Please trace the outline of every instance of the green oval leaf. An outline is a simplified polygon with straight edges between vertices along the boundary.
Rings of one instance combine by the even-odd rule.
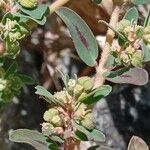
[[[141,68],[130,68],[129,71],[124,72],[124,73],[119,76],[117,76],[113,78],[106,77],[106,80],[110,81],[114,83],[118,83],[121,84],[125,83],[127,84],[140,85],[138,86],[143,85],[145,85],[148,81],[148,74],[146,70]]]
[[[40,132],[26,129],[20,129],[12,131],[9,135],[9,139],[14,142],[22,143],[26,143],[31,145],[38,150],[49,150],[49,146],[50,148],[53,144],[54,143],[50,143],[47,141],[47,137],[46,137],[41,133]]]
[[[59,101],[48,91],[43,87],[41,86],[36,86],[35,89],[38,90],[34,93],[40,96],[49,103],[60,104],[58,105],[64,106],[64,104],[60,101]]]
[[[150,0],[131,0],[132,3],[136,5],[145,4],[150,3]]]
[[[67,8],[62,7],[57,11],[56,12],[59,17],[64,21],[67,26],[69,30],[74,43],[78,54],[83,61],[88,65],[91,66],[95,66],[97,57],[98,57],[98,48],[97,43],[93,34],[90,29],[82,18],[77,14],[73,11]]]
[[[108,95],[112,90],[112,87],[108,85],[102,85],[102,86],[96,89],[81,99],[79,101],[85,104],[89,104],[87,105],[93,104],[100,100],[104,97]]]
[[[20,5],[20,9],[23,13],[28,15],[35,19],[40,20],[45,16],[48,11],[48,5],[37,5],[39,6],[34,9],[27,9],[21,6]]]
[[[105,141],[105,135],[100,131],[96,129],[91,130],[87,130],[86,128],[81,125],[80,125],[75,122],[73,122],[73,127],[75,128],[86,135],[88,139],[88,140],[92,141],[103,142]]]
[[[126,13],[123,19],[125,19],[131,21],[135,21],[137,23],[139,15],[137,9],[134,7],[133,7],[129,9]]]

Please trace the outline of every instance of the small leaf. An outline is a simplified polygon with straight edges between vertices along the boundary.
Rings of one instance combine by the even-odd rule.
[[[129,71],[129,68],[121,68],[121,69],[113,71],[107,72],[104,73],[103,76],[109,78],[113,78],[119,76],[128,71]]]
[[[45,16],[41,19],[40,20],[36,19],[24,14],[22,14],[19,12],[15,13],[13,15],[21,18],[22,21],[23,17],[25,19],[30,19],[41,25],[44,25],[46,22],[46,17]]]
[[[46,14],[48,11],[48,5],[37,5],[39,6],[34,9],[27,9],[21,6],[20,5],[20,9],[23,13],[28,15],[37,20],[41,20]]]
[[[34,88],[38,91],[34,92],[39,95],[45,99],[48,103],[52,103],[51,102],[55,104],[61,104],[59,105],[64,106],[64,104],[60,101],[59,101],[48,91],[43,87],[41,86],[37,86]]]
[[[140,138],[136,136],[133,136],[130,141],[128,146],[128,150],[149,150],[148,145],[144,142],[145,141]]]
[[[17,68],[18,66],[16,62],[12,62],[14,63],[12,64],[11,65],[6,72],[4,79],[5,77],[5,79],[9,78],[9,77],[14,75],[17,71]]]
[[[150,61],[150,50],[148,46],[147,47],[143,41],[141,45],[144,56],[144,57],[143,61],[146,62]]]
[[[112,150],[110,148],[97,145],[96,146],[92,146],[86,150]]]
[[[91,0],[96,4],[100,4],[102,0]]]
[[[113,78],[108,78],[108,77],[105,79],[114,83],[118,83],[121,84],[125,83],[127,84],[140,85],[138,86],[143,85],[145,85],[148,81],[148,74],[146,70],[141,68],[130,68],[130,70],[124,73],[119,76],[117,76]]]
[[[133,7],[129,9],[126,13],[123,19],[129,20],[131,23],[133,20],[137,23],[139,15],[137,9],[134,7]]]
[[[104,85],[98,88],[92,92],[90,93],[86,96],[81,99],[80,98],[80,102],[84,103],[89,105],[95,103],[100,100],[104,97],[108,95],[112,90],[112,87],[108,85]]]
[[[58,74],[59,73],[62,80],[66,88],[67,90],[68,88],[68,84],[69,78],[68,74],[64,74],[61,70],[57,69]]]
[[[57,11],[56,12],[59,17],[64,21],[68,28],[70,32],[72,38],[74,42],[77,52],[80,57],[87,65],[91,66],[95,66],[97,57],[98,57],[98,48],[97,43],[93,34],[90,29],[81,17],[73,11],[67,8],[62,7]]]
[[[149,10],[146,18],[145,19],[144,23],[144,27],[147,27],[150,23],[150,10]]]
[[[100,131],[96,129],[91,130],[87,130],[86,128],[81,125],[80,125],[75,122],[73,122],[73,127],[75,128],[86,135],[88,139],[88,140],[92,141],[103,142],[105,141],[105,135]]]
[[[145,4],[150,3],[150,0],[131,0],[132,3],[136,5]]]
[[[10,133],[9,138],[11,141],[21,143],[26,143],[31,145],[38,150],[49,150],[49,147],[51,143],[47,142],[47,138],[41,133],[40,132],[26,129],[17,129],[19,130],[15,130]]]
[[[34,84],[35,81],[29,76],[22,74],[17,74],[17,75],[21,80],[23,84],[30,85]]]
[[[74,135],[76,139],[80,140],[81,141],[88,141],[88,139],[86,135],[78,130],[76,132],[75,130],[75,135]]]

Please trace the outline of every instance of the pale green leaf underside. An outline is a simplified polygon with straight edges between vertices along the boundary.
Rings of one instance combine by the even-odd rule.
[[[34,131],[26,129],[17,129],[19,130],[12,131],[9,136],[9,139],[14,142],[22,143],[26,143],[31,145],[38,150],[49,150],[50,143],[47,142],[47,138],[41,133],[37,131]]]
[[[123,19],[130,20],[128,21],[133,21],[133,19],[136,23],[138,20],[139,15],[137,9],[134,7],[133,7],[129,9],[126,13]]]
[[[150,3],[150,0],[131,0],[132,3],[136,5],[145,4]]]

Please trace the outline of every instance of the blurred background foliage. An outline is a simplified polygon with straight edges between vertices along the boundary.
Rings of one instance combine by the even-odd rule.
[[[41,117],[48,106],[45,102],[41,100],[34,94],[35,90],[35,85],[40,84],[46,88],[53,92],[62,88],[55,72],[55,67],[61,67],[65,73],[67,73],[71,76],[75,74],[79,76],[90,76],[94,75],[94,68],[87,67],[78,57],[68,31],[66,27],[59,17],[54,14],[48,17],[47,23],[43,26],[36,27],[28,38],[22,42],[22,49],[17,61],[20,67],[18,71],[32,76],[36,80],[36,84],[32,86],[26,86],[23,88],[20,96],[14,98],[12,103],[2,106],[0,110],[0,150],[32,150],[33,148],[27,145],[11,143],[8,139],[8,134],[12,129],[25,128],[40,130],[40,125],[43,121]],[[112,84],[113,88],[113,92],[105,99],[99,102],[95,107],[94,113],[97,120],[97,127],[105,133],[107,138],[107,145],[117,150],[125,150],[128,142],[132,135],[136,135],[141,137],[150,145],[150,92],[149,94],[150,86],[150,82],[147,85],[140,87],[128,85],[120,85]],[[105,38],[106,28],[103,24],[98,24],[97,20],[104,20],[108,22],[113,8],[111,0],[103,0],[100,6],[96,5],[90,0],[71,0],[66,6],[77,12],[87,23],[90,27],[97,38],[100,48],[103,43]],[[140,15],[139,23],[142,23],[150,6],[150,5],[140,5],[138,8]],[[53,0],[38,0],[42,3],[52,4]],[[150,73],[150,64],[147,64],[146,68]],[[81,148],[84,149],[85,145]]]

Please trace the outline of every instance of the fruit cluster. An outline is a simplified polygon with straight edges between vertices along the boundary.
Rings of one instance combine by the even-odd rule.
[[[132,22],[124,19],[119,22],[118,23],[116,27],[116,31],[122,35],[126,39],[123,41],[119,36],[118,43],[118,44],[114,46],[114,44],[111,48],[111,53],[115,58],[115,64],[120,66],[122,65],[124,66],[143,67],[144,63],[143,58],[144,60],[144,54],[141,48],[141,41],[144,41],[144,43],[149,44],[150,42],[149,38],[150,36],[150,26],[145,27],[137,25],[134,21]]]
[[[44,135],[50,136],[50,134],[54,133],[56,134],[63,135],[66,129],[71,125],[72,121],[74,121],[88,129],[94,129],[95,127],[95,121],[94,117],[92,113],[92,107],[93,106],[84,104],[81,100],[88,94],[92,91],[93,85],[93,80],[89,77],[82,77],[78,79],[69,79],[68,82],[68,88],[54,94],[54,97],[58,100],[56,101],[61,101],[62,104],[63,102],[63,106],[62,107],[58,106],[53,106],[55,107],[51,108],[44,113],[43,117],[46,122],[45,121],[42,125],[42,131]]]

